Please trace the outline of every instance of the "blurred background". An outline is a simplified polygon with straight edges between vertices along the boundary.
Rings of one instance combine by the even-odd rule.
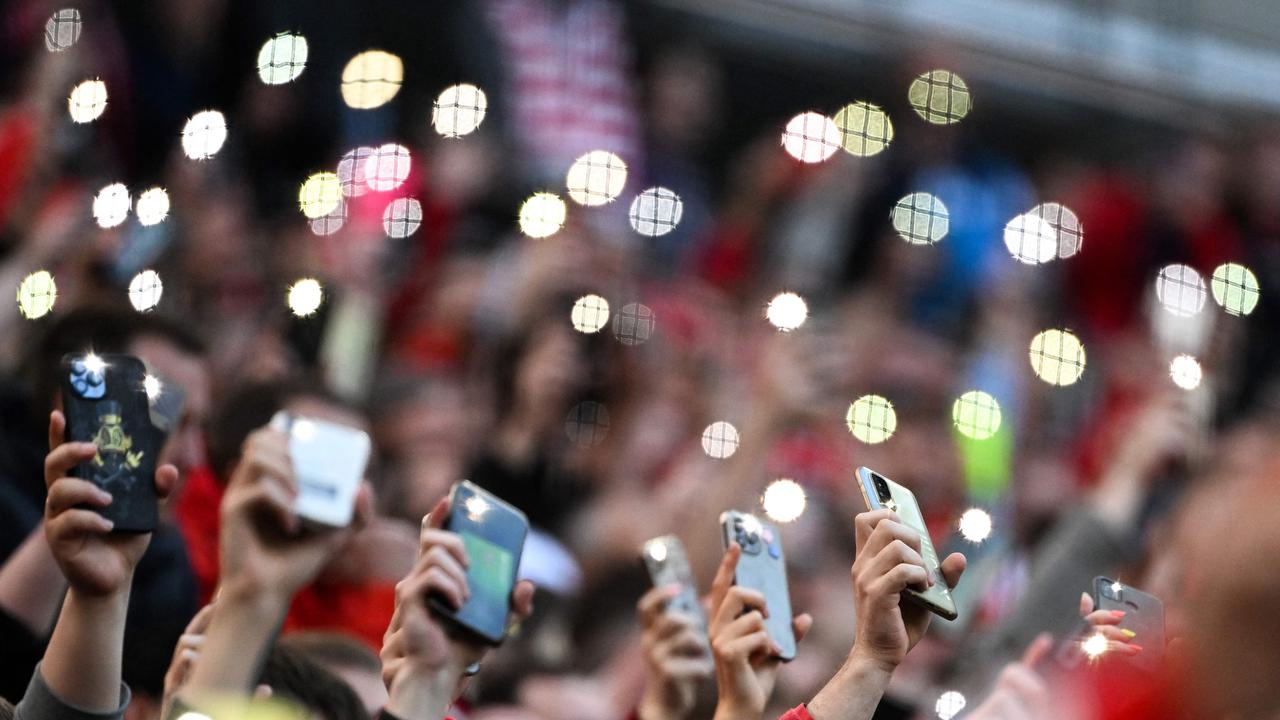
[[[3,330],[5,555],[35,526],[43,500],[37,459],[44,453],[49,358],[111,333],[164,340],[187,364],[145,358],[186,395],[177,450],[185,485],[171,508],[173,583],[133,640],[167,651],[125,670],[137,695],[157,694],[169,647],[216,581],[216,503],[244,436],[282,406],[367,427],[378,450],[372,473],[380,519],[292,610],[286,631],[338,631],[376,651],[394,585],[412,562],[419,519],[457,478],[470,478],[524,509],[536,529],[522,572],[540,582],[539,612],[473,687],[474,718],[624,718],[641,690],[633,603],[648,583],[636,556],[644,539],[677,533],[705,584],[721,554],[717,516],[727,507],[766,512],[784,528],[794,604],[817,618],[805,652],[782,672],[778,708],[812,696],[852,642],[850,518],[863,508],[853,471],[865,464],[915,490],[938,544],[970,555],[959,620],[932,634],[896,677],[882,717],[932,717],[939,692],[955,686],[974,693],[1041,628],[1062,627],[1098,568],[1146,578],[1176,520],[1169,510],[1207,468],[1249,456],[1252,441],[1280,417],[1280,6],[1241,0],[654,0],[503,0],[335,3],[214,0],[103,2],[0,1],[0,279],[19,300],[0,313]],[[1031,559],[1073,529],[1106,542],[1078,572],[1044,571],[1075,591],[1051,594]]]

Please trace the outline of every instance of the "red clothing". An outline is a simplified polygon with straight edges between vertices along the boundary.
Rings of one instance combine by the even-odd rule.
[[[779,720],[813,720],[805,705],[801,704],[785,713]]]
[[[380,650],[384,633],[391,620],[395,604],[395,583],[350,585],[329,584],[321,586],[313,583],[299,591],[294,598],[284,622],[285,632],[313,629],[341,631],[363,641],[376,651]],[[177,522],[186,542],[190,562],[197,579],[201,604],[207,604],[217,587],[219,568],[219,553],[218,546],[220,505],[225,488],[210,469],[200,468],[191,472],[176,502],[175,511]]]

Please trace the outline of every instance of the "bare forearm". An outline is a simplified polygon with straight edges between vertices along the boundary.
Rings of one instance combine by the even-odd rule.
[[[459,684],[461,669],[415,673],[392,682],[386,708],[392,715],[403,720],[443,720],[452,703]]]
[[[24,624],[35,636],[43,638],[48,633],[58,613],[59,605],[66,590],[67,583],[59,568],[46,539],[43,524],[39,524],[36,528],[0,568],[0,607]]]
[[[41,672],[46,684],[55,695],[69,704],[89,712],[112,712],[120,705],[123,643],[129,596],[127,583],[124,591],[113,595],[98,597],[85,597],[72,588],[68,593],[41,666]]]
[[[201,694],[216,693],[247,695],[254,689],[264,660],[288,606],[288,600],[273,596],[250,595],[244,596],[221,597],[218,601],[200,653],[200,657],[182,694],[198,698]]]
[[[806,707],[814,720],[871,720],[892,676],[890,670],[852,656]]]

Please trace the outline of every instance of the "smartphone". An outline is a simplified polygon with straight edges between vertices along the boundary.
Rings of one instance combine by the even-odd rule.
[[[730,510],[720,516],[723,545],[727,550],[732,542],[737,542],[742,550],[735,573],[734,584],[756,590],[764,596],[769,615],[765,620],[765,628],[770,638],[781,648],[780,659],[790,661],[796,656],[796,643],[792,623],[792,613],[781,538],[776,528],[751,514]]]
[[[450,513],[443,528],[461,536],[469,559],[469,565],[466,572],[470,597],[457,611],[441,598],[428,598],[438,614],[450,619],[457,625],[493,645],[500,644],[506,635],[511,597],[515,586],[523,548],[529,528],[527,518],[521,511],[469,481],[463,480],[454,485],[450,497]]]
[[[1135,632],[1134,641],[1142,647],[1142,652],[1126,659],[1137,667],[1153,672],[1159,670],[1163,661],[1164,637],[1165,632],[1163,604],[1157,597],[1109,578],[1098,576],[1093,580],[1093,598],[1096,610],[1124,611],[1125,615],[1118,627]]]
[[[65,440],[75,442],[91,442],[97,444],[97,455],[73,469],[72,476],[89,481],[112,494],[113,500],[106,508],[92,508],[113,522],[114,530],[124,532],[151,532],[159,521],[154,479],[158,455],[167,435],[152,423],[148,386],[157,397],[164,391],[149,381],[143,362],[131,355],[87,353],[66,354],[61,361],[60,369],[63,409],[66,419]]]
[[[282,411],[273,416],[271,426],[287,434],[289,452],[298,488],[293,511],[302,519],[324,527],[341,528],[351,524],[357,495],[371,452],[370,436],[358,429],[318,419],[298,416]]]
[[[922,555],[928,572],[934,580],[934,585],[924,590],[908,588],[905,592],[907,597],[947,620],[955,620],[958,616],[956,605],[940,569],[940,561],[931,539],[916,498],[909,489],[864,467],[859,467],[857,471],[861,491],[868,510],[888,509],[898,514],[903,523],[915,530],[920,536]]]
[[[668,535],[648,540],[643,546],[642,557],[649,575],[655,587],[661,587],[677,583],[681,588],[679,593],[668,602],[667,607],[693,618],[696,626],[704,636],[707,629],[707,622],[697,595],[697,585],[692,573],[684,547],[679,538],[673,535]]]

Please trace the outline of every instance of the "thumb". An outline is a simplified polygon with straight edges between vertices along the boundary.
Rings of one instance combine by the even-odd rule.
[[[1082,592],[1079,607],[1080,616],[1083,617],[1094,611],[1094,602],[1091,596],[1088,592]]]

